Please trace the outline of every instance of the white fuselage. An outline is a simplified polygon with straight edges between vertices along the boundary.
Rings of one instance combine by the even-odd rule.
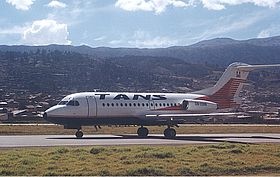
[[[97,119],[102,122],[102,118],[108,120],[108,118],[126,118],[132,117],[141,119],[145,119],[145,115],[163,113],[207,113],[214,112],[217,108],[217,104],[209,101],[199,100],[205,95],[193,94],[186,94],[164,93],[127,93],[105,92],[85,92],[83,93],[78,93],[69,95],[62,99],[59,104],[47,110],[46,113],[50,121],[60,119],[77,119],[91,121],[88,119]],[[60,121],[52,121],[56,123]]]

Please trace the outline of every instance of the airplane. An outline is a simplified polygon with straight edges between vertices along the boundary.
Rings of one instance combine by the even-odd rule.
[[[173,127],[186,123],[189,119],[193,119],[212,116],[213,117],[241,115],[236,112],[229,112],[238,107],[242,103],[239,94],[243,86],[246,82],[247,77],[250,71],[261,68],[279,67],[280,64],[268,65],[252,65],[236,62],[229,65],[215,85],[211,87],[202,90],[184,94],[180,93],[143,93],[111,92],[88,92],[76,93],[66,96],[56,105],[46,110],[43,115],[44,119],[53,123],[63,125],[65,129],[77,129],[76,138],[83,138],[82,126],[93,126],[97,127],[105,125],[135,125],[140,126],[137,131],[138,137],[147,137],[150,131],[144,126],[153,126],[157,125],[168,126],[164,131],[164,136],[171,139],[176,137],[176,131]]]

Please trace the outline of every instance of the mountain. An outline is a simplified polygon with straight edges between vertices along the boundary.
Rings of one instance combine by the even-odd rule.
[[[92,91],[95,89],[100,89],[104,91],[152,91],[165,89],[167,91],[178,90],[178,87],[192,88],[193,78],[199,78],[210,74],[211,68],[194,64],[190,64],[180,59],[164,57],[150,57],[134,56],[114,58],[108,58],[104,60],[87,55],[68,51],[64,52],[56,50],[52,51],[39,50],[35,52],[14,52],[12,51],[0,52],[0,89],[14,93],[29,92],[57,93],[62,92],[63,94],[67,92]]]
[[[21,45],[17,46],[12,46],[0,45],[0,51],[29,52],[37,52],[41,50],[46,51],[53,51],[57,50],[62,52],[66,51],[89,55],[96,58],[101,59],[116,58],[129,56],[154,57],[162,57],[173,58],[183,60],[189,63],[198,64],[208,64],[222,66],[226,66],[231,63],[237,61],[253,64],[278,63],[280,62],[280,35],[275,37],[251,39],[247,40],[235,40],[228,38],[218,38],[199,42],[189,46],[177,46],[166,48],[145,49],[133,48],[116,48],[102,47],[92,48],[88,46],[53,45],[43,46],[25,46]]]
[[[0,46],[0,101],[7,101],[12,107],[16,108],[25,109],[25,105],[36,105],[42,101],[54,106],[64,95],[84,91],[93,91],[97,89],[101,91],[157,92],[178,92],[185,93],[213,86],[220,77],[226,65],[234,61],[239,61],[249,63],[279,63],[279,56],[280,52],[279,37],[274,38],[256,39],[241,41],[225,38],[221,38],[204,41],[188,46],[176,46],[167,48],[149,49],[125,48],[109,48],[105,47],[93,48],[86,46],[54,45],[44,46]],[[263,70],[249,74],[249,82],[252,83],[242,94],[251,100],[261,101],[266,100],[269,106],[279,107],[279,98],[280,79],[280,69],[271,69],[269,70]]]
[[[260,38],[244,40],[234,40],[230,38],[217,38],[209,40],[202,41],[192,45],[189,47],[212,47],[216,46],[235,45],[251,45],[258,46],[275,47],[279,47],[280,45],[280,36],[276,36],[274,37],[264,38]]]

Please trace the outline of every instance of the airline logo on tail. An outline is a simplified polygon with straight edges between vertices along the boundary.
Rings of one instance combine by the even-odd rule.
[[[236,96],[238,90],[242,88],[244,82],[245,84],[246,80],[242,79],[232,78],[220,89],[218,91],[211,95],[199,98],[200,100],[204,100],[214,102],[218,104],[218,109],[235,108],[239,106],[241,104],[238,98],[239,98],[237,94]]]
[[[218,109],[235,108],[237,108],[241,103],[241,99],[239,96],[241,90],[243,86],[246,82],[247,77],[250,71],[261,68],[265,68],[278,66],[280,65],[250,65],[242,63],[233,63],[227,68],[221,77],[218,81],[215,86],[199,91],[193,93],[196,93],[206,95],[206,96],[198,98],[200,100],[204,100],[214,102],[218,104]]]

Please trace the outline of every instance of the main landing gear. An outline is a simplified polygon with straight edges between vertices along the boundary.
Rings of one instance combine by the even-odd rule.
[[[176,130],[172,128],[169,127],[164,130],[164,134],[165,138],[172,139],[176,137]]]
[[[79,129],[78,129],[75,135],[76,135],[76,138],[81,139],[83,136],[83,132]]]
[[[167,128],[164,130],[164,134],[165,138],[170,139],[172,139],[176,137],[176,130],[172,128],[171,129],[169,125],[168,128]],[[147,137],[149,133],[149,131],[146,127],[140,126],[142,127],[138,128],[137,133],[139,137]]]
[[[137,133],[139,137],[147,137],[147,136],[149,132],[149,131],[146,127],[140,126],[142,127],[138,128]]]

